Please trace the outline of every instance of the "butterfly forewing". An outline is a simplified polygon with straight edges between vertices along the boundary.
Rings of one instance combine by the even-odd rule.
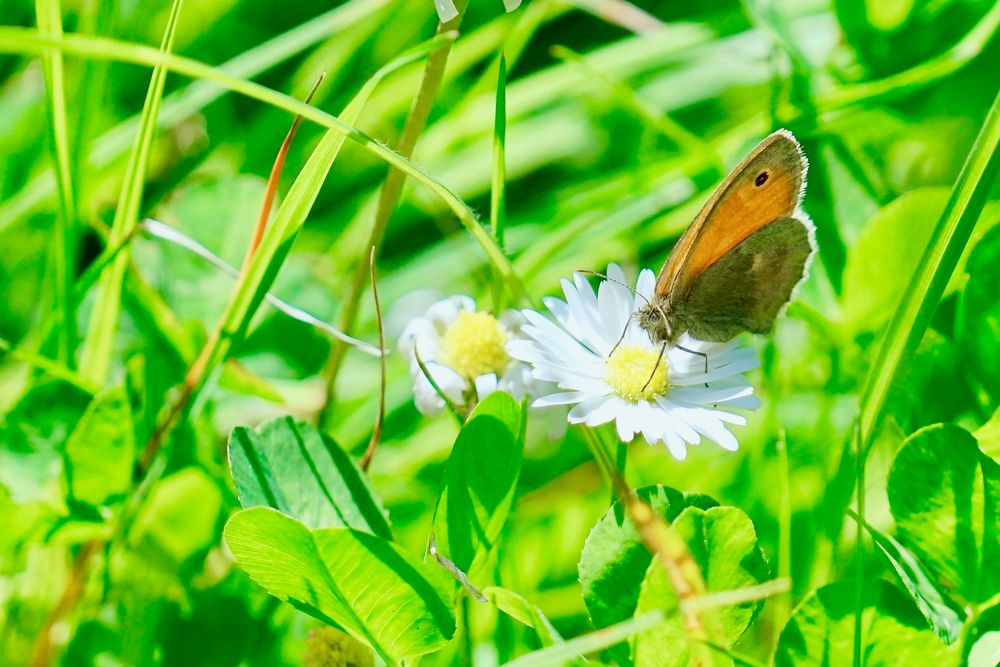
[[[682,301],[705,272],[740,243],[770,223],[794,214],[799,204],[806,170],[806,162],[798,142],[786,131],[778,131],[763,140],[740,165],[736,167],[708,201],[692,224],[679,240],[658,276],[656,294],[667,298],[672,304]]]

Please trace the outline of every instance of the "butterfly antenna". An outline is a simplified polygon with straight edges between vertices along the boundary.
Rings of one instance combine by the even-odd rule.
[[[634,294],[645,301],[648,305],[653,306],[649,299],[630,286],[618,280],[611,278],[605,274],[586,269],[581,269],[576,272],[594,276],[623,287],[627,289]]]

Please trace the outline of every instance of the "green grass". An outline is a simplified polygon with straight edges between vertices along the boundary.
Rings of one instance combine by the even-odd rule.
[[[260,0],[105,4],[14,0],[0,24],[0,489],[0,654],[12,664],[301,665],[319,641],[304,638],[334,615],[387,659],[422,665],[620,664],[634,654],[691,664],[957,665],[989,652],[1000,618],[995,511],[1000,314],[998,3],[990,0],[656,3],[527,1],[508,14],[499,0],[455,4],[460,16],[440,26],[431,0],[309,0],[285,6]],[[780,126],[796,133],[811,163],[804,207],[817,224],[820,252],[809,278],[770,337],[745,336],[762,361],[749,377],[763,403],[738,430],[738,453],[703,441],[679,463],[662,448],[571,428],[564,434],[530,409],[522,455],[494,449],[521,430],[500,412],[472,426],[460,401],[433,418],[414,409],[411,360],[396,347],[405,325],[440,297],[469,294],[481,309],[539,308],[575,270],[657,269],[722,177],[759,139]],[[638,539],[610,528],[615,473],[671,520],[647,543],[708,592],[681,603]],[[330,440],[274,436],[266,448],[248,445],[234,468],[223,445],[233,427],[256,428],[283,414],[313,422]],[[294,117],[301,117],[261,244],[235,281],[219,264],[241,267],[282,138]],[[303,524],[265,531],[239,477],[244,463],[273,491],[267,502]],[[386,512],[392,535],[354,536],[349,499]],[[324,450],[360,460],[377,428],[381,437],[368,468],[323,476]],[[398,601],[435,626],[425,634],[378,620]],[[384,336],[384,360],[341,343],[326,322],[375,347]],[[323,504],[327,523],[316,527],[297,512],[308,503]],[[238,523],[236,562],[222,529],[242,509]],[[141,226],[147,216],[169,226],[176,244]],[[381,319],[369,294],[375,247]],[[355,548],[352,564],[316,545]],[[292,306],[301,317],[261,306],[266,297]],[[449,570],[427,554],[431,531]],[[351,578],[347,565],[385,576]],[[463,577],[490,602],[470,598]],[[303,93],[325,72],[311,103]]]

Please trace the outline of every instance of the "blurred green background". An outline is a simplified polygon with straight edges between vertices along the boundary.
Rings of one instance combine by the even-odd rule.
[[[798,136],[812,165],[804,207],[817,223],[820,254],[810,279],[771,338],[754,340],[764,364],[752,377],[764,404],[738,432],[742,449],[733,455],[707,443],[678,463],[663,449],[633,444],[627,474],[634,487],[655,482],[711,495],[750,514],[768,558],[777,555],[784,479],[776,444],[784,432],[790,463],[792,601],[852,569],[854,525],[843,518],[855,484],[849,434],[876,342],[904,291],[1000,84],[1000,4],[987,0],[857,0],[654,2],[528,0],[508,14],[500,0],[471,0],[413,159],[489,219],[497,60],[502,49],[507,60],[507,250],[531,295],[557,294],[559,279],[582,267],[602,271],[609,261],[656,269],[718,181],[760,138],[782,126]],[[54,276],[55,195],[44,79],[39,59],[9,54],[0,55],[0,327],[5,353],[0,366],[0,664],[26,664],[40,630],[70,582],[73,554],[89,539],[112,539],[101,565],[86,580],[80,603],[57,629],[61,665],[301,665],[305,634],[317,622],[268,596],[235,567],[221,544],[221,528],[237,504],[225,459],[225,438],[231,428],[290,413],[313,419],[325,404],[330,338],[265,306],[221,379],[210,384],[172,438],[159,479],[138,499],[111,498],[95,509],[66,497],[66,441],[90,400],[87,392],[39,367],[38,357],[59,358],[50,319],[61,288]],[[434,34],[438,20],[432,0],[266,1],[201,0],[184,4],[173,52],[210,64],[237,63],[240,75],[301,99],[324,71],[313,105],[338,114],[373,71]],[[292,117],[285,111],[170,74],[139,212],[173,225],[238,267],[260,207],[269,170]],[[973,431],[989,420],[1000,401],[1000,201],[991,198],[927,335],[895,385],[868,471],[870,522],[886,527],[885,473],[902,438],[923,425],[952,420]],[[497,555],[499,581],[537,604],[566,637],[590,630],[575,567],[585,538],[609,502],[606,484],[575,431],[557,442],[532,426],[515,508]],[[142,235],[134,240],[110,384],[126,379],[143,433],[220,315],[233,281],[182,248]],[[146,67],[66,57],[68,124],[77,213],[73,272],[80,276],[103,250],[151,71]],[[281,297],[329,322],[338,322],[357,262],[367,263],[367,241],[386,164],[348,141],[273,287]],[[468,294],[489,305],[491,273],[484,254],[435,194],[409,182],[388,227],[379,260],[380,290],[392,346],[407,320],[442,295]],[[399,543],[421,554],[456,425],[445,416],[430,421],[415,412],[405,358],[394,352],[388,360],[387,422],[370,477],[387,504]],[[361,455],[375,421],[379,378],[377,360],[349,350],[323,424],[344,449]],[[170,3],[67,0],[61,4],[65,30],[157,46],[163,34]],[[382,82],[356,125],[393,147],[421,80],[422,60]],[[491,665],[535,646],[529,633],[485,608],[472,608],[474,655]],[[763,661],[787,613],[788,601],[771,604],[739,648]],[[289,153],[280,198],[319,140],[321,130],[305,121]],[[33,27],[36,7],[26,0],[1,1],[2,24]],[[363,292],[356,335],[377,341],[371,298]],[[427,658],[422,664],[463,664],[461,648]],[[136,517],[126,535],[115,533],[122,504]],[[92,292],[81,302],[79,331],[85,332]]]

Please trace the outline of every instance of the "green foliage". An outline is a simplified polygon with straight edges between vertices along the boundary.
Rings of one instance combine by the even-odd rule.
[[[862,619],[865,642],[863,649],[865,664],[871,667],[900,667],[916,664],[931,664],[946,667],[960,664],[961,655],[957,646],[946,647],[927,627],[925,621],[907,598],[891,585],[877,580],[864,581]],[[776,667],[797,666],[835,667],[852,663],[855,608],[854,582],[843,581],[824,586],[805,599],[796,610],[781,635],[775,657]]]
[[[450,588],[442,572],[429,569],[386,540],[348,528],[307,529],[303,524],[270,508],[251,508],[235,514],[226,525],[225,539],[237,562],[255,581],[277,597],[322,620],[337,624],[371,647],[390,664],[440,649],[455,633],[455,622],[450,603]]]
[[[136,548],[155,556],[162,555],[178,565],[183,564],[196,555],[205,551],[216,541],[218,519],[222,501],[221,493],[216,483],[203,472],[195,468],[188,468],[164,478],[151,492],[150,496],[132,526],[128,539]]]
[[[702,572],[709,592],[735,590],[760,583],[766,579],[769,570],[763,558],[752,522],[741,510],[731,507],[713,507],[706,510],[695,507],[686,507],[672,524],[688,544],[694,558]],[[636,609],[637,614],[656,609],[663,610],[668,621],[654,629],[637,635],[632,649],[635,665],[687,665],[690,660],[690,650],[676,595],[658,558],[652,561],[643,580]],[[720,608],[711,612],[715,622],[720,626],[729,648],[743,635],[762,608],[761,601]]]
[[[946,603],[944,595],[916,556],[891,536],[876,529],[869,525],[864,526],[871,534],[877,548],[886,558],[920,611],[940,638],[949,645],[957,640],[962,626],[962,620],[957,612]]]
[[[543,647],[561,643],[562,639],[558,632],[540,609],[516,593],[499,587],[490,587],[483,591],[484,595],[501,611],[534,630],[540,643]]]
[[[963,604],[985,600],[1000,590],[1000,580],[993,564],[1000,548],[1000,465],[981,453],[973,436],[957,426],[940,425],[922,429],[909,438],[896,457],[888,481],[888,498],[903,543],[909,546],[927,567],[935,579]]]

